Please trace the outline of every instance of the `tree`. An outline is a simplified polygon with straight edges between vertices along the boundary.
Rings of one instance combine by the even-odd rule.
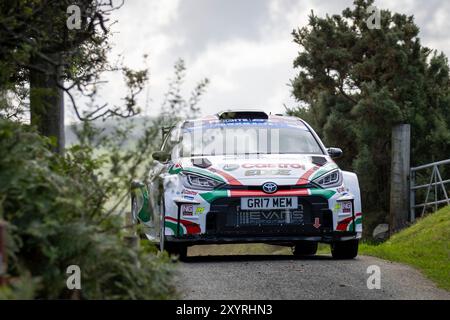
[[[293,65],[301,71],[292,82],[293,94],[300,103],[301,107],[290,109],[288,113],[302,117],[312,123],[327,144],[341,146],[345,149],[345,157],[340,161],[343,168],[356,170],[360,179],[365,210],[371,212],[388,212],[389,199],[390,147],[391,129],[395,124],[408,123],[412,124],[412,165],[447,158],[450,153],[450,100],[448,59],[442,54],[420,45],[419,28],[415,25],[413,17],[381,9],[381,29],[368,29],[367,20],[373,13],[367,9],[374,4],[374,0],[355,0],[353,8],[346,8],[341,15],[334,15],[321,18],[311,12],[308,25],[293,31],[294,40],[301,49]]]
[[[164,96],[164,100],[161,109],[161,121],[163,125],[170,126],[174,124],[177,120],[185,118],[193,118],[198,115],[199,111],[198,104],[202,95],[205,93],[205,90],[209,83],[209,79],[205,78],[199,81],[191,92],[188,100],[182,96],[182,88],[186,74],[186,67],[183,59],[178,59],[174,65],[174,77],[169,81],[168,88]]]
[[[109,48],[108,40],[110,23],[108,17],[111,12],[120,8],[124,4],[111,0],[26,0],[22,1],[6,0],[0,3],[0,92],[12,92],[22,102],[28,98],[31,123],[36,126],[41,134],[55,138],[56,150],[60,152],[64,149],[64,111],[63,94],[66,93],[70,99],[76,114],[80,120],[89,120],[112,116],[129,117],[138,113],[134,98],[141,90],[147,78],[146,70],[136,72],[122,66],[115,66],[108,63],[107,55]],[[110,107],[106,104],[95,107],[84,114],[77,107],[72,91],[76,90],[83,95],[90,97],[94,96],[102,71],[123,71],[130,92],[125,99],[125,107]],[[71,30],[67,28],[68,7],[76,5],[80,10],[80,28]]]

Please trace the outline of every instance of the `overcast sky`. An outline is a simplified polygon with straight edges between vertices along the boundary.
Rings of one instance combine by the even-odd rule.
[[[276,113],[285,111],[283,105],[295,106],[296,102],[291,96],[289,83],[296,73],[292,65],[299,48],[292,41],[292,29],[307,25],[308,14],[313,10],[317,15],[340,13],[345,8],[352,5],[352,0],[146,0],[126,0],[125,5],[111,17],[119,22],[114,25],[112,41],[114,49],[110,56],[113,60],[118,54],[122,54],[127,65],[133,68],[144,68],[142,55],[149,54],[150,84],[148,92],[143,93],[139,102],[143,106],[149,97],[148,114],[158,113],[169,78],[173,75],[173,65],[178,58],[184,59],[188,68],[185,89],[186,96],[200,79],[207,77],[211,82],[200,104],[202,114],[211,114],[223,109],[234,108],[259,108]],[[424,45],[443,51],[450,56],[450,1],[442,0],[382,0],[375,3],[379,8],[414,15],[421,30],[420,36]],[[120,75],[107,75],[108,84],[101,91],[100,100],[118,105],[125,92]],[[69,110],[68,121],[75,119]]]

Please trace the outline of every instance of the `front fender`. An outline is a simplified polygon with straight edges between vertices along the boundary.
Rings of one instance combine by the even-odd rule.
[[[342,171],[344,183],[345,186],[354,197],[354,212],[356,217],[354,222],[356,227],[355,229],[357,233],[362,233],[362,209],[361,196],[358,178],[355,173],[346,171]]]

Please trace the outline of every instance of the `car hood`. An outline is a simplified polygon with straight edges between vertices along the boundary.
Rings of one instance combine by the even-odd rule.
[[[222,180],[231,185],[241,185],[258,186],[266,182],[273,182],[279,185],[300,185],[307,184],[311,181],[334,169],[338,168],[334,161],[328,156],[317,155],[293,154],[291,155],[266,155],[244,156],[213,156],[189,158],[183,158],[174,164],[180,171],[200,173],[214,178]]]

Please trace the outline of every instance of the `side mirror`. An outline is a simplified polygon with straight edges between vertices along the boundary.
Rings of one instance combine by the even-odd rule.
[[[331,147],[333,148],[328,148],[327,151],[329,155],[332,159],[336,159],[342,157],[343,153],[343,151],[339,148],[335,148]]]
[[[171,158],[171,157],[170,153],[162,151],[157,151],[152,154],[153,159],[162,163],[164,163],[170,160]]]

